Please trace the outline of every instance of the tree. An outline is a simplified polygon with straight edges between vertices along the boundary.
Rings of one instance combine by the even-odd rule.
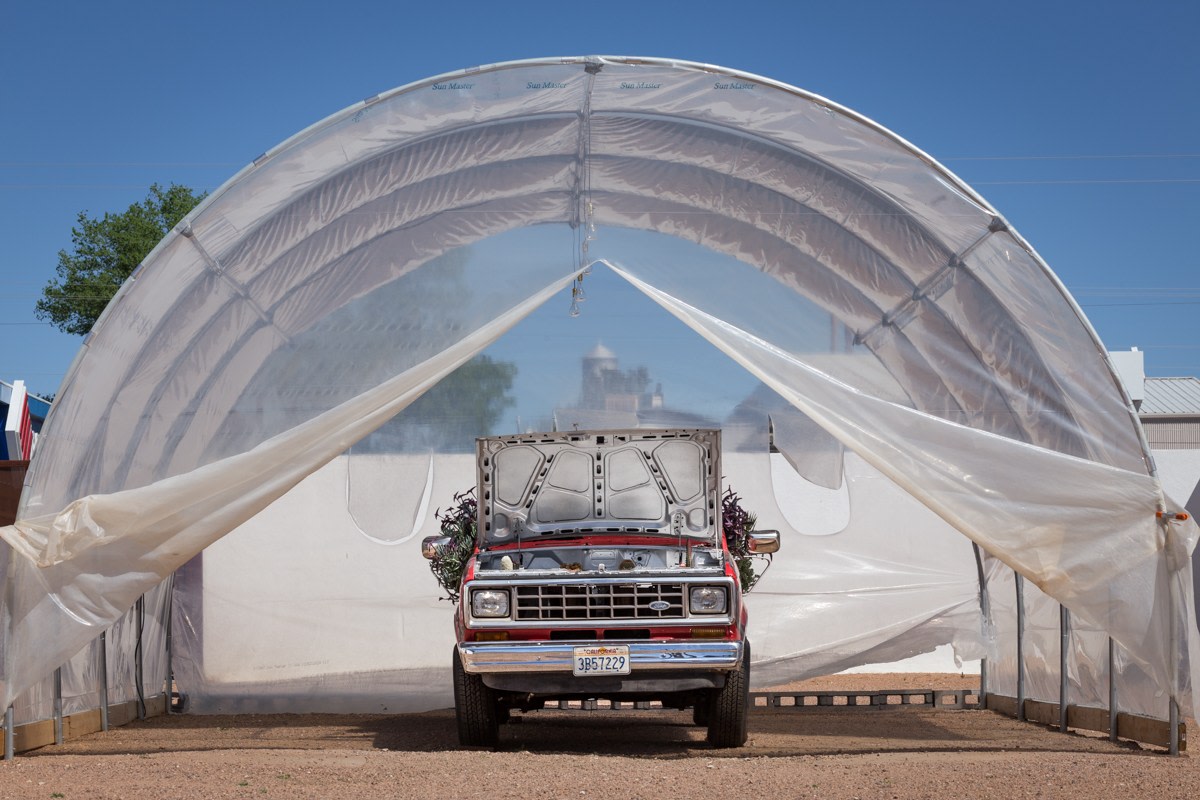
[[[517,373],[517,366],[510,362],[493,360],[490,356],[479,355],[452,372],[393,419],[354,447],[355,452],[418,452],[430,450],[440,452],[472,452],[476,437],[490,435],[499,422],[504,411],[516,403],[510,392]]]
[[[422,420],[430,431],[425,431],[427,440],[419,443],[418,447],[433,446],[448,450],[473,448],[475,437],[490,435],[505,410],[515,404],[515,399],[510,393],[518,368],[511,362],[497,361],[486,355],[480,355],[462,365],[414,402],[400,417],[407,420]]]
[[[49,281],[36,305],[36,315],[68,334],[87,335],[105,307],[131,273],[167,233],[206,196],[188,187],[172,184],[165,189],[154,183],[144,201],[132,204],[124,213],[105,213],[101,219],[90,218],[86,212],[80,212],[72,232],[72,250],[60,250],[56,279]]]

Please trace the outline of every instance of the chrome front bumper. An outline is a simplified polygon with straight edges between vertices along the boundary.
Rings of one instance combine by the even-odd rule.
[[[629,647],[631,673],[647,670],[700,671],[728,671],[737,667],[742,657],[743,642],[682,640],[662,641],[593,641],[532,643],[528,642],[466,642],[457,644],[464,670],[469,673],[571,673],[573,668],[573,648],[579,646],[622,645]]]

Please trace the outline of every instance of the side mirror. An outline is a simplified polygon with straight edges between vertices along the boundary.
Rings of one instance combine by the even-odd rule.
[[[422,553],[423,557],[430,560],[438,556],[444,549],[452,544],[451,537],[440,535],[426,537],[422,542]]]
[[[770,530],[763,530],[759,531],[748,531],[747,545],[750,552],[754,554],[772,554],[778,551],[780,546],[780,535],[778,531]]]

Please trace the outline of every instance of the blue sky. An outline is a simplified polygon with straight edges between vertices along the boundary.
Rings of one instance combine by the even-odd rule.
[[[363,98],[427,76],[481,64],[530,57],[590,54],[648,55],[710,62],[767,76],[828,97],[885,125],[944,163],[995,205],[1035,247],[1072,291],[1110,349],[1144,348],[1149,375],[1200,374],[1200,344],[1194,319],[1200,308],[1200,269],[1192,242],[1200,222],[1200,65],[1195,44],[1200,4],[1180,2],[1112,3],[841,3],[501,3],[432,4],[212,2],[198,5],[117,0],[111,3],[14,4],[0,20],[0,319],[0,379],[23,378],[34,391],[54,392],[81,341],[37,322],[32,308],[69,238],[77,212],[117,211],[144,197],[149,184],[176,182],[211,191],[261,153],[308,125]]]

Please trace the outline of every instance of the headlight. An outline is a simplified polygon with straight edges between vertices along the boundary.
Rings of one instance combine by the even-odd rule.
[[[697,586],[690,589],[690,611],[694,614],[720,614],[725,612],[727,608],[727,593],[725,587],[703,586]]]
[[[492,618],[507,617],[509,613],[509,594],[507,590],[473,590],[471,594],[471,608],[473,616],[483,618]]]

